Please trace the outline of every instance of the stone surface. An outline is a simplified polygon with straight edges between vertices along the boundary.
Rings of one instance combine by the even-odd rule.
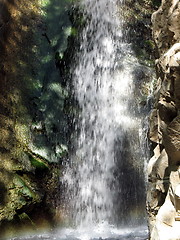
[[[177,116],[167,127],[166,131],[163,134],[163,142],[169,157],[170,164],[173,165],[179,165],[180,163],[180,116]]]
[[[150,117],[150,140],[155,144],[154,155],[149,162],[148,173],[149,179],[149,183],[147,199],[147,208],[149,216],[150,240],[176,240],[180,239],[180,235],[179,231],[180,223],[179,211],[180,205],[179,191],[180,181],[179,169],[180,163],[180,58],[180,5],[179,0],[162,0],[161,6],[159,8],[152,16],[153,30],[153,35],[157,50],[157,55],[158,59],[156,60],[157,78],[157,87],[154,93],[155,102],[153,111]]]
[[[7,235],[11,236],[15,236],[17,232],[28,227],[30,231],[46,227],[51,228],[57,223],[56,218],[57,205],[56,201],[59,201],[59,188],[60,163],[65,155],[64,143],[61,137],[62,130],[60,128],[66,124],[64,119],[62,119],[62,111],[64,104],[64,95],[61,93],[64,91],[59,83],[59,70],[56,68],[54,60],[54,51],[42,34],[47,30],[47,25],[43,16],[44,5],[46,1],[38,1],[34,0],[30,1],[21,0],[17,2],[13,0],[10,1],[0,0],[0,238]],[[53,13],[58,18],[62,5],[58,10],[59,2],[55,1],[50,1],[49,7]],[[55,23],[48,17],[51,32],[51,38],[58,40],[58,37],[51,26]],[[57,14],[55,14],[51,3],[57,2]],[[61,31],[59,37],[63,42],[62,37]],[[48,100],[53,98],[53,103]],[[58,123],[55,119],[59,119]],[[58,195],[56,200],[55,195]]]

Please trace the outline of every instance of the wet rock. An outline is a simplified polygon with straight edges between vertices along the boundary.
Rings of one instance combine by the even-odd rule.
[[[0,238],[7,234],[14,235],[22,229],[28,226],[30,230],[39,229],[42,225],[49,228],[55,225],[53,210],[56,204],[54,196],[59,194],[59,173],[60,166],[58,162],[61,157],[61,153],[56,153],[56,143],[61,145],[61,141],[57,143],[57,136],[60,128],[52,129],[55,120],[57,127],[62,124],[56,120],[62,113],[58,110],[58,117],[52,116],[53,110],[47,114],[49,118],[47,122],[51,121],[51,125],[48,129],[44,119],[41,112],[43,96],[48,103],[49,92],[58,95],[58,100],[55,104],[56,109],[62,97],[62,91],[54,92],[59,86],[55,89],[42,88],[39,78],[42,65],[39,60],[39,53],[44,45],[41,34],[41,30],[38,26],[42,22],[41,7],[37,1],[33,0],[29,2],[19,1],[17,5],[12,1],[6,1],[2,0],[0,6],[0,69],[0,168]],[[34,140],[35,136],[35,131],[38,136],[43,137],[42,145],[36,145]],[[47,153],[47,158],[42,156],[42,147]],[[34,144],[41,154],[36,153],[33,148]],[[51,63],[55,68],[54,58]],[[51,140],[46,136],[51,134]],[[57,160],[51,163],[51,158]],[[49,107],[52,110],[52,101]],[[60,77],[58,71],[56,76]],[[42,123],[41,127],[37,123]],[[34,128],[31,126],[36,123]],[[46,77],[43,76],[43,82]],[[50,71],[48,67],[48,75]],[[52,147],[49,150],[48,146]],[[61,105],[63,106],[63,100]]]

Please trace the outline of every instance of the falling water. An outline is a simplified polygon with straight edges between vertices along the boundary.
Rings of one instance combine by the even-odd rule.
[[[127,43],[123,23],[123,17],[120,12],[124,0],[82,0],[80,4],[80,9],[84,9],[84,18],[86,22],[80,38],[81,42],[79,47],[76,51],[76,59],[71,69],[72,83],[72,89],[77,105],[79,115],[76,120],[76,131],[72,141],[73,146],[69,161],[64,171],[63,182],[66,188],[65,197],[66,212],[68,227],[51,234],[50,233],[28,237],[18,238],[16,239],[34,239],[79,240],[102,239],[111,240],[119,239],[143,240],[147,238],[147,233],[146,228],[141,227],[146,225],[144,211],[145,201],[144,168],[143,164],[144,158],[141,141],[143,133],[141,122],[140,112],[137,97],[139,93],[139,89],[135,81],[134,74],[135,69],[139,66],[138,62],[131,49],[131,45]]]
[[[133,55],[130,45],[126,43],[123,31],[123,16],[119,17],[117,10],[123,3],[118,6],[116,0],[83,0],[81,8],[85,9],[84,16],[88,19],[85,27],[82,33],[82,42],[76,56],[77,60],[72,73],[72,78],[74,90],[74,94],[79,106],[80,111],[76,128],[77,130],[77,138],[74,142],[75,149],[70,158],[70,163],[65,174],[64,179],[67,183],[68,192],[67,195],[70,200],[69,206],[70,218],[73,226],[84,228],[91,227],[97,224],[122,224],[128,221],[131,224],[138,223],[144,214],[136,209],[144,202],[143,170],[139,140],[140,119],[138,115],[138,107],[135,98],[135,89],[132,73],[137,62],[136,58]]]

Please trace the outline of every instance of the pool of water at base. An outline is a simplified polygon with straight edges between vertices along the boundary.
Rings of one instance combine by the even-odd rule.
[[[92,229],[90,228],[86,229],[75,229],[67,228],[59,230],[55,232],[47,233],[43,233],[36,235],[23,236],[19,237],[12,238],[9,240],[147,240],[148,238],[148,230],[146,226],[143,226],[135,228],[125,228],[117,229],[112,227],[110,228],[102,227],[97,226],[99,227]]]

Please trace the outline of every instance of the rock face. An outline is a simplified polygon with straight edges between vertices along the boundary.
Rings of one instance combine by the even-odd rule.
[[[152,142],[154,156],[150,159],[148,167],[148,174],[149,182],[147,200],[147,208],[149,216],[150,240],[176,240],[180,239],[180,234],[179,230],[180,226],[180,153],[180,4],[179,0],[162,0],[161,6],[159,8],[152,16],[153,30],[153,35],[157,50],[157,58],[156,62],[157,78],[154,108],[151,113],[150,118],[150,126],[149,137]]]
[[[62,32],[58,37],[52,26],[54,23],[49,15],[43,18],[42,7],[44,10],[46,6],[40,6],[39,2],[45,2],[33,0],[31,1],[20,0],[17,4],[15,0],[10,1],[0,0],[0,238],[6,236],[16,236],[20,230],[38,230],[45,227],[52,228],[61,217],[56,204],[59,200],[59,179],[62,159],[66,154],[66,148],[64,145],[64,137],[61,130],[66,124],[62,112],[64,108],[64,104],[66,91],[61,88],[59,72],[55,65],[55,53],[58,49],[57,44],[53,43],[53,49],[48,40],[49,38],[64,41]],[[59,5],[59,1],[51,1],[48,6],[50,14],[54,14],[54,8],[58,13],[54,15],[59,18]],[[67,26],[68,24],[65,15],[64,17]],[[57,22],[57,18],[53,21]],[[56,31],[60,31],[58,27]]]

